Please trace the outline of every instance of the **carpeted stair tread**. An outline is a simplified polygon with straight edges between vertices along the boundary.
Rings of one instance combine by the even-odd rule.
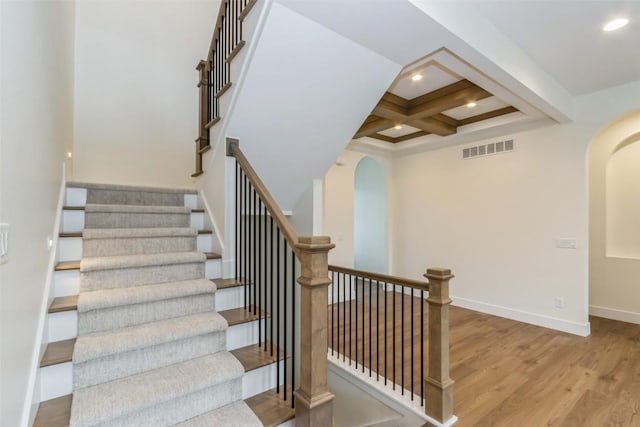
[[[116,256],[83,258],[80,263],[80,271],[84,273],[93,271],[123,269],[130,268],[180,264],[194,263],[206,261],[206,255],[199,252],[177,252],[173,253],[143,254]]]
[[[227,322],[218,312],[208,312],[189,315],[118,329],[92,333],[79,336],[76,340],[73,358],[74,363],[79,363],[105,356],[160,344],[214,332],[222,331],[227,328]]]
[[[209,280],[203,279],[193,279],[184,281],[170,282],[132,287],[105,289],[80,293],[77,299],[77,308],[78,312],[86,312],[92,310],[102,309],[125,305],[136,304],[151,302],[215,292],[217,288],[215,283]]]
[[[109,421],[204,389],[240,378],[244,371],[241,364],[228,352],[222,351],[213,354],[113,381],[82,389],[74,392],[70,423],[73,427],[89,426]]]
[[[263,426],[260,420],[244,401],[238,401],[203,414],[176,425],[176,427],[250,427],[254,426],[259,427]]]
[[[198,230],[194,228],[178,227],[160,227],[156,228],[118,228],[96,229],[85,229],[82,233],[83,239],[100,239],[133,238],[156,237],[190,237],[198,235]]]
[[[168,206],[146,205],[134,205],[112,204],[87,204],[85,207],[85,212],[88,213],[98,212],[105,213],[119,213],[162,214],[190,214],[192,209],[182,206]]]

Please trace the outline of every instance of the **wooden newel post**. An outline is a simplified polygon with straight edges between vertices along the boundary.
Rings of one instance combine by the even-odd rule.
[[[335,246],[327,236],[314,236],[310,237],[299,237],[296,245],[301,265],[301,276],[297,279],[301,287],[300,298],[300,373],[299,388],[295,391],[296,407],[295,422],[297,426],[323,427],[333,425],[332,401],[334,396],[328,391],[327,380],[328,371],[327,360],[327,307],[329,278],[328,273],[328,251]]]
[[[425,410],[427,415],[440,422],[447,422],[453,415],[453,388],[454,382],[449,376],[449,306],[451,302],[449,295],[449,280],[454,277],[449,269],[439,268],[428,268],[425,275],[429,282],[429,295],[427,299],[429,309],[428,372],[425,380]]]

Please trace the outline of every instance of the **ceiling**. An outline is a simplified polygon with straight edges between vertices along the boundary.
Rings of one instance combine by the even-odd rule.
[[[555,122],[572,121],[579,101],[576,96],[603,90],[640,79],[640,57],[637,53],[640,39],[640,0],[469,0],[447,1],[419,0],[338,0],[334,1],[276,0],[284,5],[368,49],[406,68],[387,90],[386,101],[397,95],[409,103],[417,97],[466,79],[494,96],[483,98],[472,111],[461,104],[440,112],[446,116],[438,118],[455,126],[455,132],[448,135],[428,134],[419,126],[405,123],[401,129],[384,128],[383,123],[371,124],[377,117],[375,109],[363,124],[378,128],[375,133],[385,141],[402,143],[393,145],[394,149],[408,152],[422,146],[433,147],[464,142],[480,137],[488,138]],[[629,25],[617,32],[605,33],[600,29],[609,19],[623,15],[630,19]],[[405,79],[407,74],[429,63],[432,67],[429,78],[416,82]],[[518,111],[470,123],[463,120],[510,106]],[[377,140],[364,137],[356,140],[376,144]],[[394,123],[394,116],[381,117]],[[405,142],[412,133],[417,137]],[[379,148],[392,147],[385,142]]]
[[[544,69],[573,95],[578,95],[593,92],[640,79],[640,1],[594,0],[573,1],[559,0],[515,1],[477,0],[466,4],[475,14],[482,15]],[[604,33],[601,29],[606,22],[617,17],[627,17],[631,21],[626,27],[616,32]]]

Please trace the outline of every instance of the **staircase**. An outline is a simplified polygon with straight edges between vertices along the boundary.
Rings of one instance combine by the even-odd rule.
[[[243,308],[245,285],[242,280],[220,279],[220,255],[211,251],[217,243],[211,231],[205,230],[206,216],[195,191],[74,183],[67,186],[54,283],[55,298],[50,306],[47,321],[49,342],[42,358],[40,370],[41,402],[34,426],[148,425],[215,426],[279,425],[293,417],[293,409],[270,389],[282,383],[276,376],[276,360],[281,364],[286,356],[281,351],[277,360],[257,347],[257,315]]]

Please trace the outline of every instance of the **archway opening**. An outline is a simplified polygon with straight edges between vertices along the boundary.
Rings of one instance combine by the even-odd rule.
[[[640,185],[640,171],[637,167],[640,163],[640,110],[623,116],[606,127],[596,136],[589,150],[589,313],[597,316],[635,323],[640,323]]]
[[[384,169],[380,163],[371,157],[364,157],[357,165],[354,178],[354,268],[374,272],[386,273],[388,268],[387,263],[386,212],[386,178]]]

